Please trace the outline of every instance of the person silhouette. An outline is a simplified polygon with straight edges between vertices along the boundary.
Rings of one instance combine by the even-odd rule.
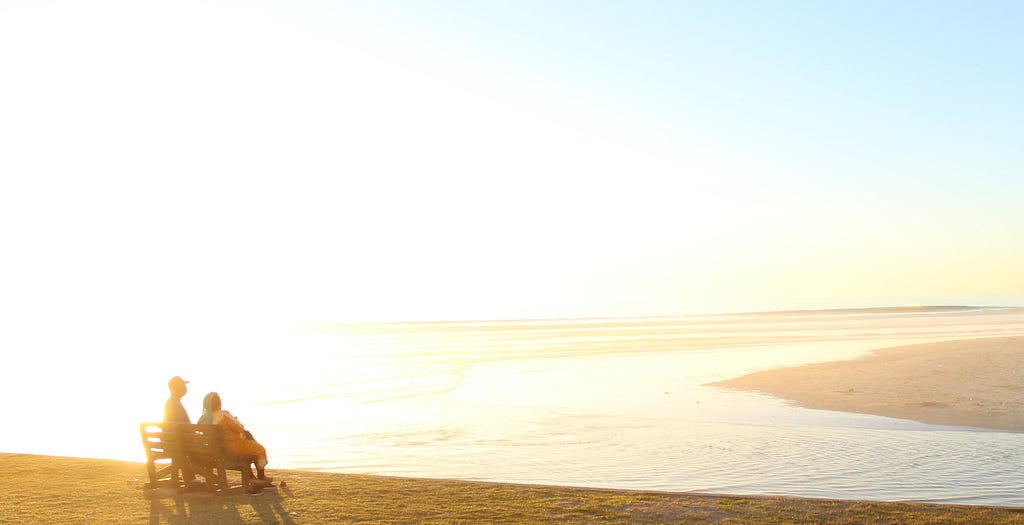
[[[180,376],[174,376],[168,382],[168,387],[170,391],[170,396],[165,404],[164,411],[164,423],[191,423],[189,416],[182,403],[183,396],[187,394],[187,385],[188,381],[183,380]]]
[[[198,424],[211,424],[221,426],[224,437],[224,444],[228,453],[234,456],[243,456],[250,455],[255,457],[256,473],[256,482],[264,485],[272,483],[272,478],[266,477],[264,469],[268,461],[265,447],[256,441],[253,437],[235,417],[228,412],[222,409],[222,403],[218,392],[210,392],[203,399],[203,413],[198,420]]]
[[[170,396],[165,403],[164,410],[164,423],[177,423],[190,424],[191,421],[182,403],[182,399],[187,393],[187,385],[188,381],[183,380],[180,376],[174,376],[168,382],[168,387],[170,391]],[[196,476],[193,470],[186,469],[184,465],[178,465],[183,480],[188,483],[196,483]],[[191,471],[191,476],[185,473]]]

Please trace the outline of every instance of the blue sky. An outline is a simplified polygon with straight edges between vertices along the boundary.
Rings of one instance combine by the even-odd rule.
[[[1024,212],[1022,73],[1024,4],[1006,2],[170,2],[0,2],[0,125],[3,217],[8,257],[3,274],[5,315],[36,327],[52,322],[209,323],[220,320],[333,321],[663,314],[899,302],[939,302],[983,296],[1024,296]]]

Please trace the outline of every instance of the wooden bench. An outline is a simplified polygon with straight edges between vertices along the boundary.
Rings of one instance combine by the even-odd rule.
[[[215,425],[204,425],[177,423],[140,423],[140,430],[143,446],[146,452],[149,481],[145,484],[144,489],[170,488],[179,492],[200,491],[223,495],[251,491],[252,474],[251,467],[255,460],[254,456],[228,456],[221,436],[221,428]],[[240,484],[232,485],[227,471],[239,471],[241,476]],[[196,481],[196,475],[202,476],[206,482]]]

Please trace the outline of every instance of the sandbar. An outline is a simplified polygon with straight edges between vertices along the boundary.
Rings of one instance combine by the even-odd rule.
[[[710,385],[769,394],[806,408],[862,413],[917,421],[930,424],[962,426],[1011,431],[1024,431],[1024,337],[1016,336],[938,342],[880,349],[858,359],[821,363],[762,371]]]

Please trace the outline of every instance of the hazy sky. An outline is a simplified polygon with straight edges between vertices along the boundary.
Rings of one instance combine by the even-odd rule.
[[[165,325],[245,319],[332,321],[663,314],[990,296],[1024,296],[1024,2],[538,1],[188,1],[0,1],[0,213],[3,246],[0,313],[11,325],[47,331],[55,324],[142,323]]]

